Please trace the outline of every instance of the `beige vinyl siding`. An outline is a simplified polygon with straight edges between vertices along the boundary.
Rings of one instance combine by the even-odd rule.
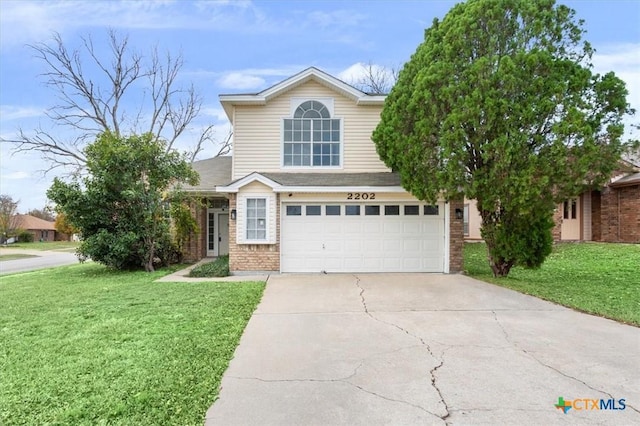
[[[359,106],[352,100],[314,81],[311,80],[271,100],[265,106],[236,106],[234,113],[233,179],[241,178],[255,171],[262,172],[300,171],[309,172],[382,172],[389,170],[378,157],[374,144],[371,140],[371,134],[378,122],[382,106]],[[334,98],[334,111],[332,118],[342,118],[342,141],[343,147],[342,168],[298,168],[282,167],[282,118],[291,117],[291,98]]]

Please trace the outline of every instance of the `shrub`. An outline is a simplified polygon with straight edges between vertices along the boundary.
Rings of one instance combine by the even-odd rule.
[[[209,262],[198,266],[190,271],[189,277],[225,277],[230,275],[229,266],[229,255],[224,255],[218,257],[215,261]]]
[[[22,231],[18,233],[17,238],[18,236],[18,241],[23,242],[28,242],[26,243],[32,242],[34,241],[34,237],[33,234],[27,231]]]

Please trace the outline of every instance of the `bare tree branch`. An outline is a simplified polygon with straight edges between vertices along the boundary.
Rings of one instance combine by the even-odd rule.
[[[364,73],[358,80],[351,83],[357,88],[367,93],[379,95],[384,94],[388,94],[397,80],[399,69],[397,68],[389,68],[373,64],[372,62],[367,63],[369,64],[363,65]]]
[[[168,150],[175,149],[175,143],[200,113],[202,100],[192,85],[184,88],[178,86],[178,77],[183,64],[182,54],[174,57],[168,52],[162,59],[154,47],[147,59],[133,50],[130,45],[128,36],[122,36],[110,29],[107,33],[108,56],[100,55],[103,50],[95,44],[91,36],[81,37],[81,47],[76,50],[69,50],[58,33],[54,33],[51,42],[30,45],[36,58],[44,63],[46,70],[42,75],[47,86],[55,92],[58,102],[47,110],[46,114],[56,131],[39,128],[28,134],[21,129],[14,139],[0,139],[1,142],[13,144],[13,153],[37,151],[50,166],[45,172],[58,168],[72,168],[74,172],[84,167],[86,160],[83,151],[87,143],[94,140],[100,133],[109,132],[118,135],[143,129],[166,141]],[[209,140],[212,130],[210,126],[205,128],[195,147],[189,152],[197,154],[205,141]],[[60,129],[67,129],[71,135],[66,142],[59,137]],[[128,114],[127,108],[136,111]]]
[[[192,163],[196,160],[197,155],[205,149],[205,144],[210,143],[215,147],[219,145],[217,152],[213,157],[223,156],[227,154],[231,151],[231,144],[233,133],[231,128],[223,140],[218,143],[213,136],[214,125],[211,125],[202,132],[197,144],[192,152],[188,153],[188,160]]]

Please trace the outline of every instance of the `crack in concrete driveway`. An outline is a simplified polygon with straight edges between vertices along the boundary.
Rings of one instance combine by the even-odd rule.
[[[222,382],[219,398],[206,413],[206,425],[286,425],[469,424],[640,424],[637,406],[640,396],[637,368],[640,364],[640,329],[586,315],[522,294],[457,275],[425,274],[343,274],[291,275],[271,275],[263,298],[245,331]],[[620,411],[571,410],[567,415],[553,406],[561,395],[567,400],[582,398],[626,398],[628,409]]]

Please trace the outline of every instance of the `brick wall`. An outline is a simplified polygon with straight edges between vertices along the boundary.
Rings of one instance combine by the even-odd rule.
[[[464,200],[450,201],[450,218],[449,259],[449,268],[451,273],[461,272],[463,268],[464,229],[463,219],[456,219],[455,214],[456,209],[463,210],[464,204]]]
[[[199,231],[198,233],[192,233],[184,244],[183,250],[184,262],[196,262],[206,256],[206,208],[203,207],[203,200],[197,199],[190,203],[190,208],[192,216],[195,217]]]
[[[601,213],[601,193],[598,191],[593,191],[591,199],[591,213],[592,241],[602,241],[602,228],[601,224],[602,220]]]
[[[557,205],[553,215],[554,226],[552,230],[553,240],[555,242],[561,242],[561,231],[563,216],[562,204]]]
[[[601,198],[601,240],[607,242],[615,242],[640,243],[640,185],[629,186],[616,188],[606,188],[602,191]]]
[[[276,244],[237,244],[236,225],[236,220],[229,220],[229,259],[231,272],[262,271],[280,271],[280,265],[280,197],[278,193],[276,200],[277,209],[276,214]],[[236,209],[236,194],[230,194],[229,203],[230,210]]]

